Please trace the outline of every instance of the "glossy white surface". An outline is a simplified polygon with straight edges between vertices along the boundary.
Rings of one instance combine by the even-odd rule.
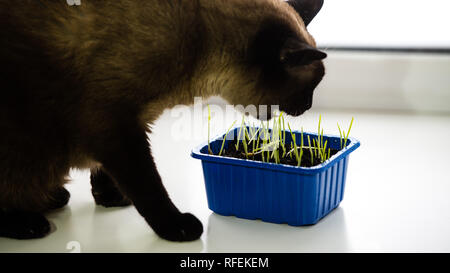
[[[171,135],[174,127],[180,120],[171,116],[167,111],[156,124],[152,138],[152,145],[159,170],[170,195],[180,210],[192,212],[203,222],[205,231],[200,240],[188,243],[171,243],[158,238],[133,208],[111,209],[96,207],[90,194],[89,172],[72,171],[73,182],[66,186],[73,195],[68,207],[47,215],[55,227],[51,234],[43,239],[22,241],[0,238],[0,252],[68,252],[67,245],[80,247],[81,252],[439,252],[450,252],[450,179],[448,166],[450,149],[447,142],[450,137],[450,116],[419,116],[396,114],[382,114],[359,112],[327,112],[322,112],[325,131],[337,134],[336,121],[346,127],[353,114],[356,121],[351,135],[359,139],[363,145],[351,156],[344,199],[341,206],[314,226],[294,227],[221,216],[211,212],[207,207],[200,162],[191,158],[189,154],[192,147],[206,140],[206,127],[201,127],[199,136],[181,140]],[[290,122],[293,127],[298,128],[303,125],[306,131],[316,129],[319,112],[310,112]],[[221,122],[218,117],[212,121],[219,125],[212,129],[214,133],[222,132],[234,119],[233,115],[226,115]],[[183,120],[184,124],[189,124],[189,120]]]

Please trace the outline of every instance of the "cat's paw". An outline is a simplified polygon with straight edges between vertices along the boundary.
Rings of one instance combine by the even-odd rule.
[[[193,215],[189,213],[184,213],[174,217],[172,216],[166,218],[163,222],[157,223],[152,223],[151,225],[154,231],[162,238],[171,241],[175,241],[179,242],[186,241],[193,241],[199,239],[203,232],[203,227],[201,222]]]
[[[68,204],[70,197],[70,193],[63,187],[59,187],[52,195],[52,199],[49,205],[48,204],[48,209],[51,210],[58,209],[62,208]]]
[[[103,191],[99,192],[99,191],[92,190],[92,194],[97,205],[100,205],[107,208],[114,207],[123,207],[128,206],[132,204],[132,202],[115,188],[110,188],[110,189]]]
[[[0,213],[0,237],[5,237],[17,239],[32,239],[45,237],[49,233],[51,229],[49,221],[41,214],[37,213],[27,212],[9,212],[5,213]]]

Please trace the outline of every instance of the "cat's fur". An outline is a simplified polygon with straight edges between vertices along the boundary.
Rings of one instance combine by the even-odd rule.
[[[70,168],[92,168],[92,192],[97,203],[106,206],[124,206],[132,203],[158,235],[168,240],[185,241],[198,239],[203,230],[201,223],[192,214],[179,212],[170,200],[154,164],[147,138],[148,124],[156,120],[164,109],[179,104],[190,104],[196,96],[220,95],[233,104],[280,105],[280,109],[294,115],[302,113],[311,106],[313,90],[325,74],[322,60],[326,55],[315,49],[315,43],[298,13],[287,3],[280,0],[90,0],[81,1],[81,6],[70,6],[63,0],[28,0],[14,1],[0,0],[0,236],[16,238],[35,238],[45,236],[51,228],[42,213],[66,205],[70,196],[63,186]],[[321,0],[299,0],[291,1],[308,24],[323,4]]]

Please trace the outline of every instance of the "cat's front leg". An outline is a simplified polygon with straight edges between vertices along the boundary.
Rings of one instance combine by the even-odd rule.
[[[131,201],[127,197],[122,194],[118,188],[117,183],[101,168],[92,168],[90,177],[92,189],[91,190],[92,194],[97,205],[100,205],[108,208],[111,207],[123,207],[131,205]]]
[[[47,235],[51,231],[51,226],[49,222],[45,217],[45,216],[38,212],[33,212],[0,208],[0,237],[4,237],[18,239],[30,239],[41,238]]]
[[[139,125],[132,125],[128,121],[127,123],[104,135],[108,137],[96,139],[102,141],[97,147],[95,154],[96,159],[102,164],[103,169],[112,178],[117,182],[121,192],[125,194],[132,202],[138,211],[146,220],[155,232],[162,238],[172,241],[192,241],[197,239],[201,236],[203,229],[201,222],[194,216],[188,213],[181,213],[175,206],[170,199],[163,185],[152,157],[145,129]]]

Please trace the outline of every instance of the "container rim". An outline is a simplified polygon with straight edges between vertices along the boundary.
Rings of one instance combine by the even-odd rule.
[[[342,159],[346,157],[360,146],[360,141],[350,136],[348,139],[349,144],[329,159],[321,164],[311,167],[300,167],[282,164],[270,163],[236,158],[226,157],[215,155],[206,154],[201,152],[203,148],[207,147],[208,141],[205,141],[200,145],[192,149],[191,156],[196,159],[199,159],[203,161],[242,166],[254,168],[266,169],[290,173],[311,174],[311,175],[319,173],[329,168]],[[223,138],[226,134],[220,134],[209,141],[212,142],[213,142]],[[327,134],[323,134],[326,138],[340,138],[339,136]],[[304,134],[317,136],[318,133],[304,132]],[[300,134],[302,132],[295,130],[291,132]],[[239,126],[233,128],[230,132],[241,127]]]

